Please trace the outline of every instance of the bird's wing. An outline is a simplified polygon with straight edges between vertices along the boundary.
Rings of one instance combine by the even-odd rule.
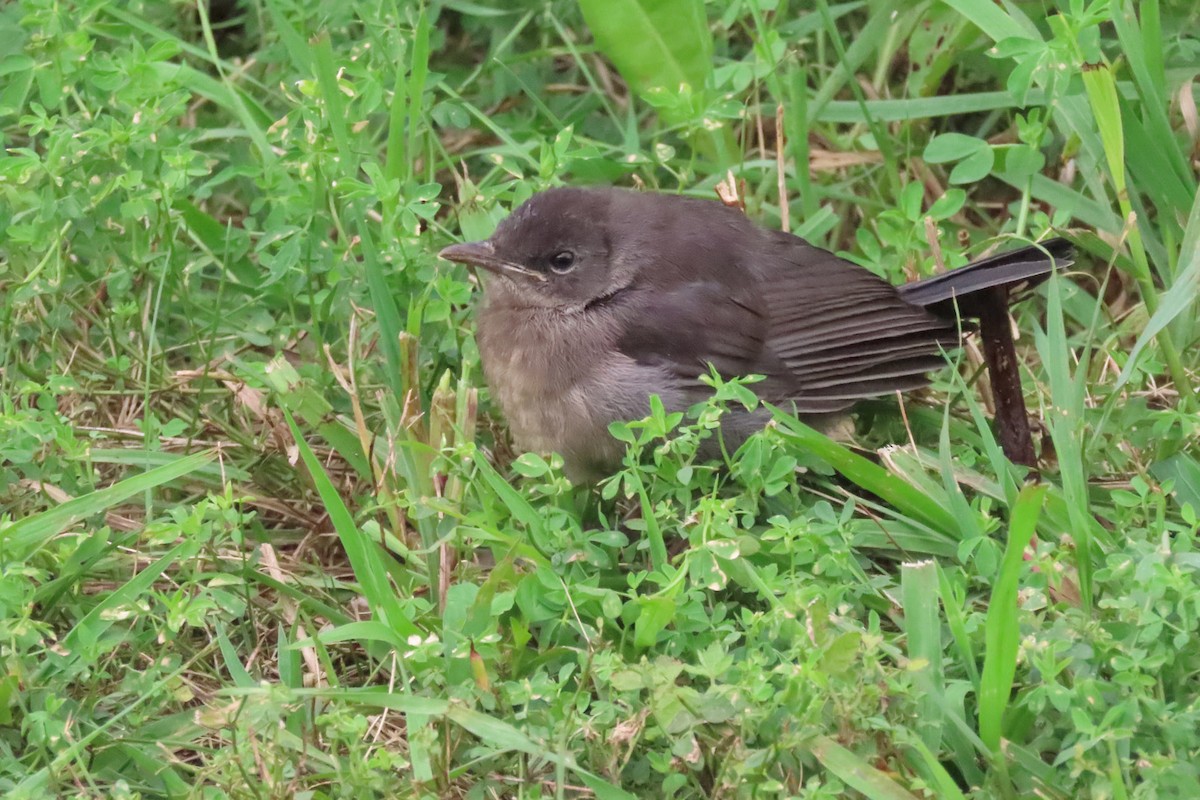
[[[941,351],[958,346],[960,335],[956,321],[939,318],[905,301],[890,284],[866,270],[788,234],[772,232],[765,256],[750,266],[758,272],[760,294],[767,304],[769,323],[765,345],[767,350],[786,365],[796,384],[791,398],[798,411],[829,411],[847,407],[857,400],[914,388],[927,383],[926,373],[945,364]]]
[[[768,380],[754,387],[764,399],[788,403],[800,414],[839,411],[859,400],[926,385],[926,373],[946,364],[941,351],[958,346],[960,334],[956,321],[943,319],[905,301],[890,284],[866,270],[788,234],[764,231],[739,252],[699,233],[703,247],[672,259],[673,270],[657,270],[652,285],[628,288],[611,301],[611,312],[621,315],[619,350],[637,362],[665,368],[681,387],[700,400],[706,388],[699,378],[712,365],[723,376],[764,375]]]
[[[620,299],[623,332],[617,343],[619,350],[639,363],[657,366],[669,372],[681,388],[698,392],[706,389],[698,377],[709,372],[709,364],[725,378],[779,371],[779,367],[762,363],[769,328],[768,311],[751,281],[743,281],[741,286],[731,286],[728,282],[697,277],[694,281],[681,281],[668,286],[628,290],[629,296]]]

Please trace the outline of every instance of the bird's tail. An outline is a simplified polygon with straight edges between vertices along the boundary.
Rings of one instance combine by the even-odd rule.
[[[1070,242],[1060,238],[1055,238],[1030,246],[993,255],[960,268],[898,287],[898,292],[904,300],[941,316],[953,317],[957,313],[970,317],[977,313],[973,299],[988,289],[999,287],[1014,289],[1033,286],[1045,280],[1055,269],[1063,269],[1073,263],[1074,249]]]

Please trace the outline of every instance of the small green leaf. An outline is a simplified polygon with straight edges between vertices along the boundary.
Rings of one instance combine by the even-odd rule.
[[[946,133],[934,137],[926,147],[923,157],[928,163],[945,163],[961,160],[989,148],[986,142],[978,138],[959,133]]]
[[[1007,149],[1005,153],[1004,169],[1008,174],[1017,179],[1028,178],[1035,174],[1040,173],[1045,165],[1045,157],[1040,151],[1029,145],[1022,144]]]
[[[956,184],[973,183],[978,182],[989,174],[994,163],[994,151],[989,147],[985,147],[958,163],[951,172],[949,178],[950,183]]]
[[[924,196],[924,184],[918,181],[913,181],[904,187],[899,198],[900,207],[906,218],[912,221],[919,221],[922,217],[921,209]]]
[[[927,215],[937,221],[947,219],[960,211],[966,201],[966,194],[964,190],[957,188],[950,188],[929,208]]]
[[[1018,106],[1024,106],[1027,102],[1033,87],[1034,78],[1040,64],[1039,58],[1032,56],[1027,56],[1016,65],[1011,72],[1006,82],[1006,88]]]
[[[523,476],[529,478],[538,478],[547,474],[550,470],[550,466],[540,455],[533,453],[524,453],[511,463],[514,471]]]
[[[671,598],[660,596],[639,598],[640,612],[635,623],[635,645],[642,648],[650,647],[656,642],[659,633],[672,621],[675,611],[675,603]]]

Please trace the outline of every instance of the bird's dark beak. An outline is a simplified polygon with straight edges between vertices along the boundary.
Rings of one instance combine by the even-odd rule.
[[[455,244],[447,247],[439,252],[439,257],[454,262],[483,268],[501,276],[517,276],[542,281],[547,280],[542,274],[496,256],[493,245],[487,241]]]

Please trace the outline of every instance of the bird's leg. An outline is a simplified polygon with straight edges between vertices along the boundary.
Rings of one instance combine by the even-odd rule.
[[[1002,449],[1010,461],[1036,469],[1036,458],[1021,383],[1017,359],[1008,312],[1008,290],[1002,286],[978,297],[981,338],[993,394],[996,423]]]

